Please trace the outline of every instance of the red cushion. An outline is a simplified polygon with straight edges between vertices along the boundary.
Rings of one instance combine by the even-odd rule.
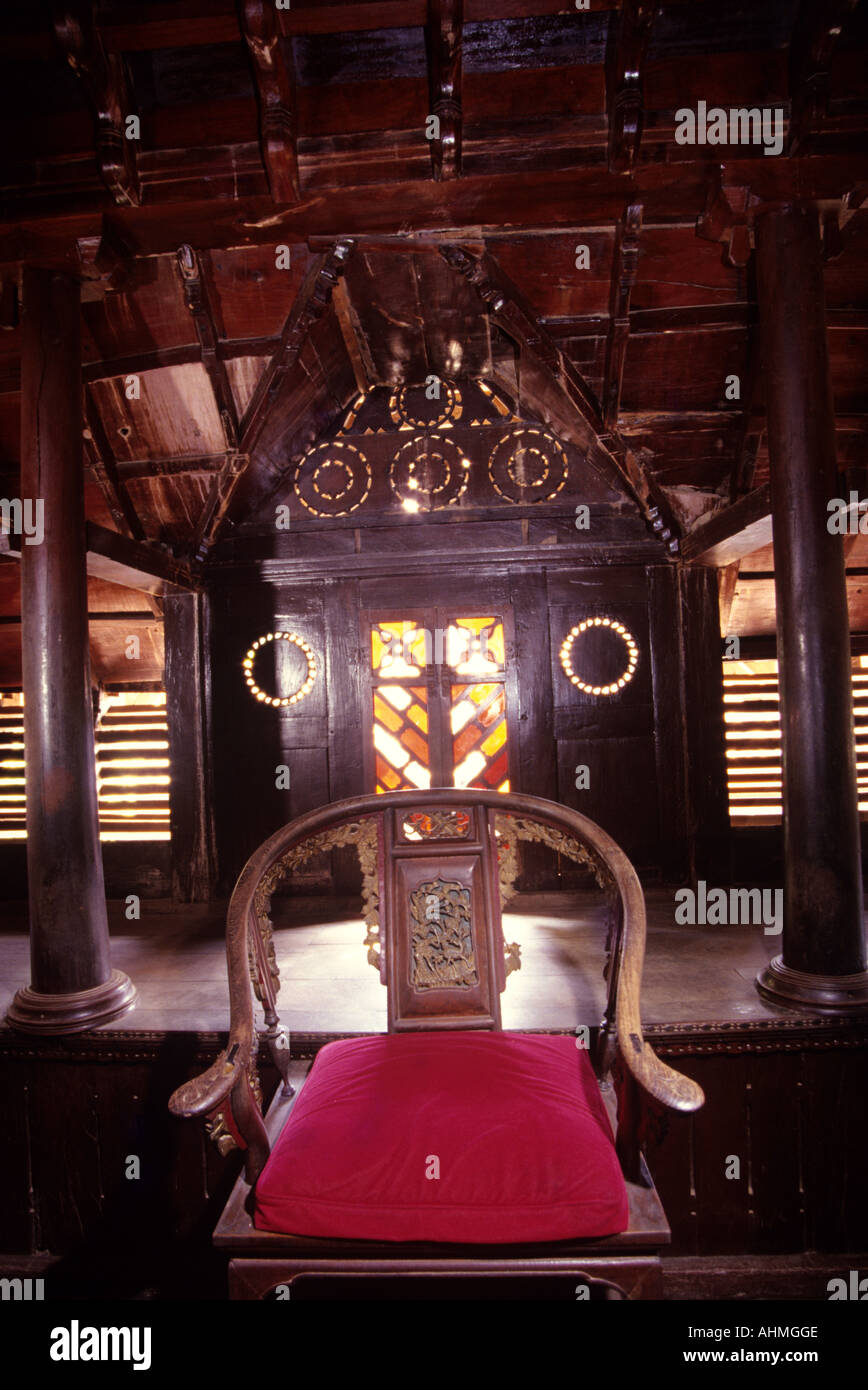
[[[587,1053],[570,1038],[487,1032],[436,1032],[377,1036],[331,1043],[320,1051],[301,1094],[256,1186],[255,1224],[258,1228],[302,1235],[377,1240],[512,1244],[614,1234],[628,1226],[627,1192],[612,1141],[611,1129]]]

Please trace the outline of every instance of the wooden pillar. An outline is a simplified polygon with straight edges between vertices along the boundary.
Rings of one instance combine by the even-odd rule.
[[[172,893],[177,902],[203,902],[211,900],[215,879],[215,856],[213,823],[210,813],[211,761],[208,729],[210,705],[206,635],[207,599],[203,594],[177,594],[164,597],[165,679],[171,768],[170,807],[172,843]]]
[[[767,405],[777,616],[777,644],[782,716],[784,838],[784,912],[782,952],[756,980],[761,993],[779,1003],[837,1011],[868,1007],[851,682],[850,644],[842,538],[828,533],[828,501],[840,492],[835,455],[835,424],[829,377],[821,246],[817,212],[812,206],[788,205],[767,210],[756,221],[757,278]]]
[[[27,795],[27,849],[31,952],[31,985],[18,991],[7,1016],[11,1025],[29,1032],[63,1033],[90,1028],[117,1016],[131,1006],[136,993],[127,976],[111,968],[98,821],[88,638],[81,403],[79,288],[76,280],[62,273],[26,268],[23,281],[22,360],[22,498],[42,509],[44,534],[39,544],[22,543],[22,643]]]

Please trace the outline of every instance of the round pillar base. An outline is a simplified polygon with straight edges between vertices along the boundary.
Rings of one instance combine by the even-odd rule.
[[[789,1008],[836,1015],[868,1012],[868,970],[846,975],[816,974],[793,969],[785,965],[781,956],[776,956],[756,977],[756,986],[761,996],[778,1005]]]
[[[27,986],[17,992],[7,1014],[7,1021],[12,1028],[31,1034],[64,1034],[92,1029],[117,1017],[131,1008],[136,998],[136,989],[126,974],[114,969],[109,979],[96,987],[76,992],[51,994],[38,992]]]

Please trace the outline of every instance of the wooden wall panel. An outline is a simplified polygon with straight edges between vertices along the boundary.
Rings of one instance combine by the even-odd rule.
[[[554,737],[557,743],[558,798],[602,825],[641,867],[657,865],[659,854],[659,825],[654,737],[654,713],[648,613],[648,585],[644,569],[619,567],[605,570],[578,569],[548,572],[547,582]],[[615,694],[596,696],[571,684],[560,662],[561,644],[574,625],[598,615],[623,623],[637,644],[639,659],[632,679]],[[590,680],[611,678],[600,674],[605,668],[580,668],[580,662],[594,661],[590,635],[578,639],[573,648],[573,666]],[[589,787],[576,788],[576,768],[584,766],[589,769]],[[620,664],[619,639],[613,635],[610,643]]]
[[[215,1297],[221,1292],[220,1256],[208,1255],[210,1233],[238,1170],[238,1154],[221,1160],[197,1124],[174,1120],[165,1107],[172,1090],[213,1060],[225,1040],[216,1034],[112,1033],[70,1039],[36,1040],[0,1031],[0,1082],[7,1106],[0,1166],[4,1197],[0,1213],[0,1250],[25,1254],[40,1250],[67,1255],[71,1279],[80,1278],[85,1258],[106,1276],[110,1254],[120,1257],[128,1279],[182,1287],[200,1261],[211,1259]],[[763,1024],[652,1025],[646,1032],[659,1055],[700,1082],[706,1090],[706,1107],[694,1117],[674,1116],[650,1127],[647,1157],[672,1228],[672,1254],[782,1254],[799,1251],[858,1252],[868,1249],[868,1207],[864,1195],[864,1156],[868,1133],[868,1100],[864,1080],[868,1055],[868,1032],[864,1024],[782,1019]],[[335,1035],[294,1035],[293,1055],[310,1056]],[[129,1154],[142,1158],[142,1176],[136,1183],[123,1176]],[[725,1178],[726,1157],[741,1157],[741,1178]],[[266,1061],[261,1070],[267,1099],[273,1092],[276,1076]]]

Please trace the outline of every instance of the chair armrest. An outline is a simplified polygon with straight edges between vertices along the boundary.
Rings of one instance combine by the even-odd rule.
[[[230,1049],[227,1045],[207,1070],[178,1088],[169,1099],[169,1111],[180,1118],[204,1117],[220,1107],[244,1074],[244,1068],[238,1054],[232,1063],[228,1059]]]
[[[617,967],[618,981],[615,1032],[618,1050],[626,1067],[641,1088],[664,1106],[683,1113],[695,1112],[704,1104],[704,1092],[698,1084],[659,1059],[643,1035],[640,1010],[640,993],[645,944],[645,919],[644,896],[635,872],[629,864],[629,873],[622,874],[620,884],[624,915]]]
[[[644,1091],[666,1107],[684,1113],[691,1113],[701,1108],[705,1100],[704,1091],[695,1081],[663,1062],[642,1035],[641,1028],[626,1030],[626,1037],[622,1037],[620,1028],[618,1034],[619,1050],[625,1065],[638,1084]]]

